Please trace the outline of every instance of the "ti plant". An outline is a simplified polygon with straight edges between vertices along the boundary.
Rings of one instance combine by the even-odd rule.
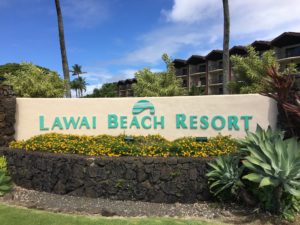
[[[0,157],[0,196],[2,196],[6,193],[7,193],[11,190],[12,186],[11,178],[7,175],[7,168],[6,159],[4,157]]]
[[[283,140],[283,133],[276,131],[272,132],[270,128],[266,131],[263,131],[259,126],[256,133],[248,133],[247,137],[243,143],[244,145],[243,150],[248,152],[248,156],[244,157],[243,164],[249,172],[247,175],[243,176],[243,178],[259,184],[259,189],[271,185],[274,189],[274,196],[276,204],[275,209],[276,213],[282,213],[281,205],[283,193],[286,193],[296,197],[300,197],[300,146],[296,138],[292,138]]]

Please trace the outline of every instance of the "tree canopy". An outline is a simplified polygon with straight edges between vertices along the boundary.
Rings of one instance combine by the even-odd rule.
[[[13,86],[14,91],[18,97],[64,97],[64,82],[57,73],[48,69],[37,66],[31,63],[23,63],[19,64],[8,64],[4,67],[5,71],[2,75],[5,79],[2,83]]]
[[[87,95],[85,96],[89,98],[98,97],[117,97],[117,87],[116,83],[104,83],[101,88],[96,88],[94,89],[92,94]]]
[[[162,54],[162,58],[166,65],[166,72],[152,72],[149,68],[145,68],[136,72],[135,77],[138,83],[133,84],[133,89],[136,96],[140,97],[163,96],[175,96],[184,95],[185,91],[182,85],[182,80],[177,78],[175,74],[175,68],[173,62],[167,54]]]
[[[265,52],[261,55],[257,52],[255,50],[252,46],[247,46],[247,56],[243,56],[235,55],[231,56],[231,59],[233,67],[234,80],[228,83],[228,88],[231,93],[243,94],[252,93],[273,92],[272,87],[268,84],[267,79],[269,79],[267,75],[268,71],[271,67],[275,69],[280,74],[283,76],[290,73],[296,72],[295,65],[291,63],[287,68],[281,69],[279,64],[276,60],[275,51],[271,50]]]

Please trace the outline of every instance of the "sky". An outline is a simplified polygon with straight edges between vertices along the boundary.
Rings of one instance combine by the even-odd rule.
[[[69,67],[75,64],[81,65],[88,84],[87,90],[88,94],[96,87],[100,88],[103,83],[118,81],[122,79],[133,78],[135,72],[146,67],[156,71],[161,71],[166,68],[161,59],[162,53],[168,53],[172,59],[179,58],[186,59],[192,55],[205,55],[213,49],[222,49],[223,21],[222,0],[60,0],[62,10]],[[54,0],[0,0],[0,64],[10,63],[29,62],[48,68],[62,74],[62,69],[58,33],[57,20]],[[230,46],[251,44],[255,40],[270,40],[283,32],[288,31],[300,32],[300,0],[229,0],[231,21],[231,29]]]

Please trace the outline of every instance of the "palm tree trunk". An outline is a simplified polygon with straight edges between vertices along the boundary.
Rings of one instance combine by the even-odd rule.
[[[223,9],[224,23],[224,27],[223,46],[223,92],[224,94],[228,94],[227,85],[229,80],[230,60],[229,51],[229,47],[230,27],[230,22],[229,5],[228,0],[223,0]]]
[[[59,37],[61,53],[62,61],[63,72],[64,76],[65,84],[65,95],[67,98],[71,98],[70,81],[69,69],[66,51],[65,41],[64,34],[64,30],[63,23],[62,14],[60,6],[60,2],[59,0],[55,0],[56,9],[57,13],[58,24],[59,32]]]

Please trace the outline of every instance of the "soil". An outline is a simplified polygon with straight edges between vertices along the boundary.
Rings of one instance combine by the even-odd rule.
[[[267,214],[261,213],[256,209],[252,209],[239,206],[235,204],[222,204],[210,202],[200,202],[193,204],[183,204],[179,203],[171,204],[154,203],[134,201],[123,201],[99,198],[76,197],[67,195],[59,195],[29,190],[19,187],[14,187],[14,190],[0,199],[0,202],[6,204],[56,212],[75,214],[92,215],[130,217],[165,217],[188,218],[211,220],[231,224],[256,224],[254,225],[289,224],[286,222],[282,222],[279,218]],[[293,224],[300,224],[300,218],[298,218]]]

